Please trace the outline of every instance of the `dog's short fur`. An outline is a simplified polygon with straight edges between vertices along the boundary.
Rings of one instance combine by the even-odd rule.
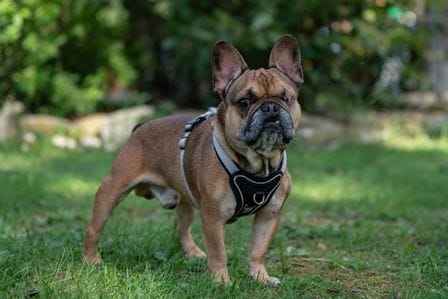
[[[187,142],[184,164],[186,177],[193,194],[198,199],[206,255],[194,242],[190,230],[195,211],[184,184],[181,172],[178,142],[183,133],[185,124],[191,120],[192,116],[176,116],[150,121],[135,129],[115,160],[110,173],[102,183],[96,194],[93,214],[87,232],[84,248],[85,259],[91,263],[101,263],[97,247],[100,236],[107,220],[118,203],[132,190],[138,195],[148,198],[157,197],[164,208],[176,208],[176,229],[180,242],[188,257],[207,257],[209,267],[216,281],[222,283],[229,283],[226,251],[224,241],[224,224],[233,216],[236,204],[229,182],[228,175],[218,160],[212,145],[212,134],[213,130],[226,153],[246,171],[257,176],[264,177],[278,169],[287,143],[292,139],[298,126],[300,115],[297,87],[303,80],[300,52],[297,42],[292,36],[287,35],[277,41],[270,54],[269,68],[249,69],[242,56],[231,44],[222,41],[215,44],[212,55],[212,72],[214,89],[222,99],[215,117],[209,118],[194,129]],[[253,224],[249,266],[250,275],[259,281],[269,284],[279,285],[279,279],[268,275],[264,265],[265,254],[276,230],[279,220],[280,211],[291,189],[291,178],[287,170],[271,201],[256,213]]]

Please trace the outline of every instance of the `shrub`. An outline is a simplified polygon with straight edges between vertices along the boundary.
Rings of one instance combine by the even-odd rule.
[[[52,0],[0,0],[0,99],[13,97],[25,103],[28,110],[42,111],[71,116],[118,105],[108,105],[106,98],[122,99],[126,105],[147,100],[148,92],[158,101],[170,100],[179,106],[200,107],[216,104],[216,96],[211,92],[210,75],[210,50],[215,41],[225,39],[235,44],[253,68],[267,66],[269,50],[280,35],[288,33],[297,37],[301,45],[306,84],[301,88],[301,101],[307,109],[325,110],[373,103],[380,106],[392,105],[400,91],[430,87],[429,81],[422,76],[430,31],[422,12],[417,6],[422,1],[374,0],[316,1],[312,0],[260,1],[250,2],[238,0],[221,1],[145,0]]]
[[[23,101],[29,110],[48,112],[65,115],[83,114],[94,111],[98,102],[104,98],[107,92],[108,83],[119,84],[125,87],[129,86],[134,82],[137,75],[124,50],[123,38],[126,33],[128,13],[123,7],[120,1],[91,1],[87,0],[71,1],[61,1],[30,0],[24,1],[0,0],[0,60],[5,63],[0,64],[0,97],[4,99],[8,95]]]

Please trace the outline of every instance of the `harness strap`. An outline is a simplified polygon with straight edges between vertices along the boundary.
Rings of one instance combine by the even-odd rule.
[[[215,135],[213,131],[213,145],[218,156],[225,169],[226,169],[229,174],[233,174],[239,170],[239,168],[235,163],[227,154],[217,139],[216,134]]]
[[[187,123],[184,129],[184,135],[180,138],[179,142],[180,154],[180,162],[181,174],[185,187],[190,198],[194,206],[199,210],[199,202],[194,195],[191,190],[186,178],[184,166],[184,160],[186,145],[187,140],[191,133],[194,127],[198,125],[214,114],[216,114],[217,109],[214,106],[205,113],[198,116],[192,120]]]
[[[180,161],[181,173],[184,184],[184,185],[186,188],[188,195],[194,206],[198,209],[199,209],[199,205],[198,201],[193,194],[190,188],[185,175],[184,165],[184,161],[185,149],[181,149],[180,154]]]

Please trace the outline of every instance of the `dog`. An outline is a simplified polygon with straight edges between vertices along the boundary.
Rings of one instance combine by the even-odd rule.
[[[149,121],[135,128],[128,140],[116,157],[111,170],[96,193],[93,214],[87,230],[84,248],[84,257],[87,262],[97,264],[102,262],[97,248],[101,233],[114,208],[133,189],[137,195],[149,198],[157,197],[164,208],[175,208],[175,229],[183,249],[189,258],[207,257],[208,266],[215,281],[220,284],[230,284],[224,238],[224,226],[242,216],[254,214],[249,263],[249,273],[256,280],[269,285],[279,285],[281,280],[268,274],[264,262],[266,253],[279,223],[280,212],[290,192],[292,183],[290,175],[286,168],[285,148],[293,138],[298,128],[301,111],[298,99],[298,87],[303,81],[303,75],[299,45],[294,37],[287,35],[280,38],[271,49],[268,68],[250,69],[237,49],[229,42],[219,41],[214,45],[211,58],[213,89],[222,99],[215,112],[209,112],[194,119],[187,115],[172,116]],[[200,211],[205,252],[198,247],[192,237],[190,229],[196,209]]]

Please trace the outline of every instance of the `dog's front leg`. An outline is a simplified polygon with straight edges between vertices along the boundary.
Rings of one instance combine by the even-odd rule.
[[[250,275],[255,279],[261,282],[272,285],[277,286],[281,284],[280,280],[278,278],[269,276],[266,270],[264,263],[265,256],[269,246],[276,231],[279,222],[280,214],[279,212],[274,212],[265,210],[261,210],[255,216],[252,229],[252,235],[250,255]]]
[[[208,265],[215,281],[220,284],[229,284],[230,280],[227,267],[227,258],[224,240],[224,228],[225,222],[217,211],[216,207],[204,203],[201,208],[202,231],[205,249],[208,261]]]

